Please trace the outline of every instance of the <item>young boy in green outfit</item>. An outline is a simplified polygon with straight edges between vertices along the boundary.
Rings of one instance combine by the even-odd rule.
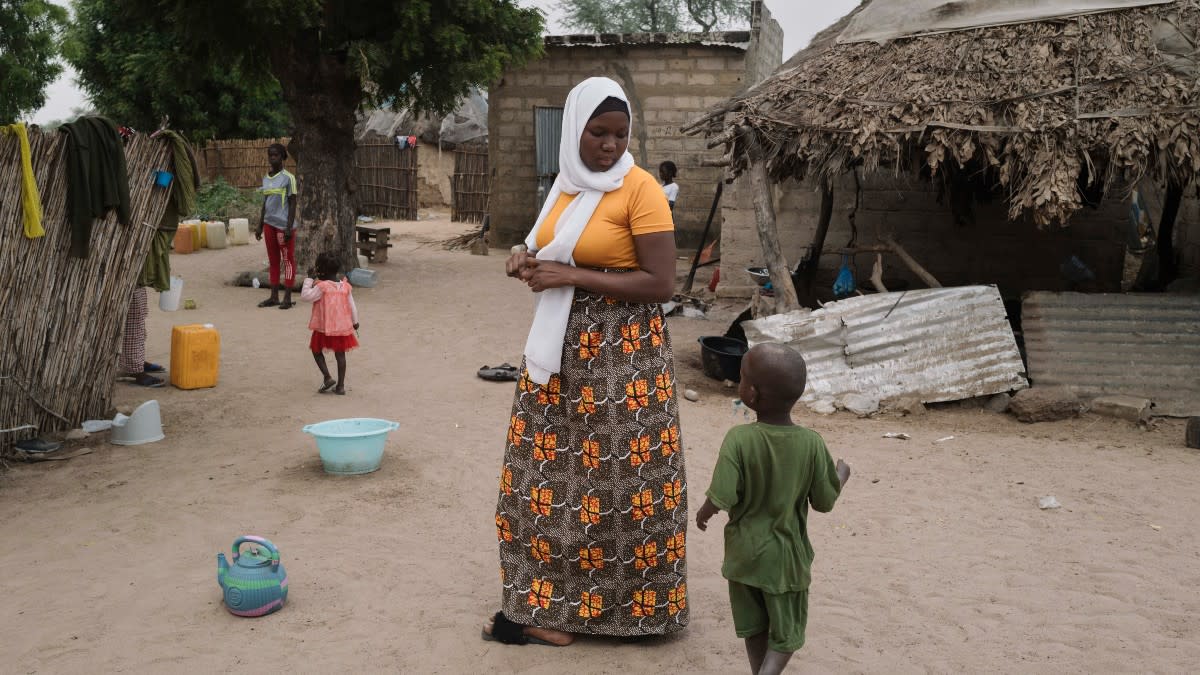
[[[721,509],[730,514],[725,530],[725,552],[722,575],[727,579],[736,633],[744,640],[753,675],[775,675],[782,672],[794,652],[804,645],[813,550],[807,534],[808,507],[829,513],[850,474],[850,466],[839,459],[835,465],[820,435],[793,422],[790,412],[807,385],[804,357],[788,346],[766,343],[753,347],[743,356],[739,392],[742,402],[757,413],[757,423],[736,426],[728,432],[722,444],[706,500],[696,516],[699,529],[705,531],[710,518]]]

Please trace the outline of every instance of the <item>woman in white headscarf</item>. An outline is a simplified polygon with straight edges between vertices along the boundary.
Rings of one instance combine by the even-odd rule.
[[[675,250],[672,215],[663,193],[653,176],[635,165],[627,149],[633,124],[627,99],[617,82],[600,77],[587,79],[570,91],[564,110],[558,177],[526,242],[527,250],[508,259],[507,274],[526,283],[535,294],[535,313],[510,419],[496,518],[503,580],[503,608],[483,628],[484,639],[519,644],[535,642],[565,645],[579,633],[629,637],[660,635],[682,629],[687,623],[685,540],[687,525],[686,484],[670,341],[660,305],[672,296],[675,278]]]

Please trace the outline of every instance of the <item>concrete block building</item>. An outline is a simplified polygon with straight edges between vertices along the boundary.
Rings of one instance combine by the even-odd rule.
[[[675,212],[677,244],[682,247],[694,246],[700,238],[723,169],[701,166],[702,160],[719,158],[721,152],[706,149],[705,139],[684,136],[679,128],[723,101],[769,76],[782,62],[783,31],[761,2],[752,3],[750,30],[704,33],[546,36],[544,56],[522,68],[509,70],[489,90],[489,162],[494,171],[490,207],[493,244],[506,245],[521,241],[532,226],[557,169],[557,148],[562,106],[572,86],[590,76],[607,76],[621,83],[630,99],[634,120],[630,151],[639,165],[657,176],[658,163],[669,159],[678,165],[680,193]],[[720,216],[718,212],[709,241],[720,229]]]

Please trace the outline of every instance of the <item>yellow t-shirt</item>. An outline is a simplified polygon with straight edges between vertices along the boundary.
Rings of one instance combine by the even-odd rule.
[[[674,226],[669,205],[659,184],[649,173],[635,165],[625,177],[622,187],[606,194],[601,198],[592,217],[581,234],[573,253],[575,264],[582,267],[625,269],[639,267],[633,237],[644,234],[673,231]],[[537,245],[539,249],[549,244],[552,239],[558,219],[566,208],[577,195],[561,195],[538,232]]]

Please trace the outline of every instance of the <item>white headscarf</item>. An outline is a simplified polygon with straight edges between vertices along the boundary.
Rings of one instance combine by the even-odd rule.
[[[536,258],[574,265],[572,254],[577,242],[603,195],[621,187],[625,177],[635,164],[632,156],[627,150],[607,171],[597,172],[587,169],[580,156],[580,141],[586,125],[596,108],[608,97],[615,97],[629,104],[625,93],[615,81],[604,77],[592,77],[576,85],[569,94],[564,108],[559,156],[559,172],[526,243],[530,251],[536,250]],[[560,372],[563,344],[575,287],[559,287],[536,293],[534,318],[524,351],[529,377],[538,384],[546,384],[552,374]],[[578,195],[564,210],[556,222],[554,238],[543,248],[537,251],[537,239],[539,230],[561,194]]]

